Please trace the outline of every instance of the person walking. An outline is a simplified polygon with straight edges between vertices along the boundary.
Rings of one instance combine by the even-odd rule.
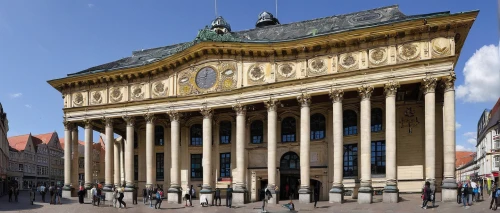
[[[137,187],[134,187],[133,190],[133,205],[137,205],[138,191]]]
[[[262,211],[265,212],[265,207],[266,201],[267,203],[269,199],[272,198],[272,194],[268,188],[268,186],[266,186],[264,192],[265,190],[264,194],[265,194],[262,205]]]
[[[157,191],[156,196],[157,202],[156,200],[155,209],[160,209],[161,207],[161,205],[163,197],[163,191],[160,187]]]
[[[84,202],[84,196],[85,192],[83,186],[79,186],[79,189],[77,193],[80,205],[81,204],[85,203]]]
[[[231,208],[232,206],[232,196],[233,190],[229,184],[227,190],[226,203],[226,207],[227,207]]]
[[[319,200],[319,189],[315,188],[313,194],[314,192],[314,208],[317,208],[317,203]]]
[[[192,206],[192,202],[190,193],[190,189],[188,185],[187,188],[185,191],[181,188],[181,189],[179,190],[184,191],[184,196],[185,204],[186,208],[188,206],[187,204],[189,200],[190,204],[189,206]]]
[[[147,202],[147,196],[148,196],[147,192],[147,188],[146,186],[143,190],[143,202],[145,206]]]
[[[215,204],[217,207],[217,200],[218,202],[218,206],[221,206],[221,198],[220,189],[218,188],[216,188],[215,193],[215,197],[214,202],[215,200]]]
[[[496,184],[493,184],[491,190],[491,194],[490,192],[491,199],[489,209],[492,209],[493,205],[494,203],[495,205],[495,210],[497,205],[496,202],[496,194],[497,188]]]
[[[463,206],[464,208],[468,208],[468,194],[469,192],[467,183],[464,183],[461,190],[462,200]]]
[[[11,202],[12,202],[12,196],[14,192],[14,189],[12,185],[9,189],[8,194],[8,199],[9,197],[8,201]]]
[[[457,199],[456,197],[457,201],[457,204],[461,204],[462,200],[462,194],[461,196],[462,191],[461,193],[462,187],[462,185],[459,181],[457,184]]]
[[[196,198],[196,191],[193,186],[194,185],[191,185],[190,190],[191,199]]]
[[[467,186],[468,188],[468,205],[471,206],[473,201],[473,189],[471,183],[469,182]]]
[[[45,201],[46,187],[45,184],[41,185],[40,190],[40,191],[42,199],[42,202],[45,203]]]
[[[17,185],[14,189],[14,192],[15,202],[18,202],[19,190],[18,186]]]
[[[55,204],[61,204],[62,191],[62,187],[58,185],[57,186],[55,192],[56,199],[55,200]]]
[[[31,191],[30,189],[30,202],[32,206],[34,203],[35,188],[34,187]]]
[[[92,205],[95,206],[97,198],[97,192],[96,187],[94,184],[90,191],[90,193],[92,197]]]
[[[431,183],[426,181],[422,191],[422,197],[421,195],[423,202],[421,208],[426,209],[427,209],[427,204],[430,199],[431,193],[430,184]]]
[[[124,197],[123,188],[121,188],[117,189],[117,190],[119,194],[118,201],[120,204],[120,209],[122,204],[126,210],[126,207],[127,209],[126,204],[123,200]]]
[[[430,201],[432,201],[432,208],[436,207],[435,206],[435,198],[436,188],[435,184],[431,184],[430,187],[431,192],[430,197]]]

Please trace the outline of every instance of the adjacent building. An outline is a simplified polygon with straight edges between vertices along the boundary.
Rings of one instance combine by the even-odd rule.
[[[464,151],[457,151],[456,154],[456,176],[458,181],[461,182],[468,180],[470,180],[471,176],[474,173],[474,169],[476,160],[476,152]]]
[[[7,173],[9,165],[9,144],[7,138],[7,134],[9,130],[7,115],[7,114],[4,110],[2,105],[0,102],[0,197],[3,195],[7,193],[8,188]]]
[[[9,164],[8,175],[11,180],[16,181],[21,189],[25,189],[30,188],[39,184],[62,184],[64,167],[63,150],[59,142],[58,134],[55,132],[37,135],[28,134],[10,137],[8,138],[9,146]]]
[[[491,110],[485,110],[482,114],[478,122],[477,129],[477,143],[476,147],[477,157],[477,164],[478,168],[475,171],[476,178],[479,180],[492,180],[496,182],[500,181],[499,180],[500,164],[500,97]]]
[[[398,202],[399,192],[420,192],[424,181],[429,181],[442,191],[443,201],[456,201],[455,150],[455,65],[478,11],[458,13],[441,12],[428,14],[404,15],[396,5],[353,13],[285,24],[266,11],[260,14],[254,29],[233,31],[227,20],[218,16],[207,28],[201,29],[193,40],[183,43],[133,52],[131,56],[48,81],[64,97],[63,110],[65,117],[65,197],[78,182],[70,158],[77,144],[78,127],[84,128],[84,184],[88,189],[92,183],[92,148],[93,130],[105,133],[104,190],[108,191],[114,185],[121,185],[125,179],[126,199],[131,199],[132,189],[159,185],[168,190],[168,202],[181,203],[182,189],[194,184],[201,199],[211,200],[213,189],[234,186],[233,203],[238,204],[262,199],[261,193],[266,186],[275,194],[272,201],[296,199],[304,203],[311,202],[311,194],[318,192],[321,200],[342,203],[346,194],[360,203],[372,203],[373,190],[383,191],[385,202]],[[114,133],[122,136],[115,141]]]

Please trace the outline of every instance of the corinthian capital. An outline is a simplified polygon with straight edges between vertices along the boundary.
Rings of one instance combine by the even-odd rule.
[[[344,89],[338,89],[332,88],[329,93],[330,99],[331,99],[333,103],[340,102],[342,102],[344,93],[343,90]]]
[[[108,117],[102,117],[102,121],[104,122],[106,127],[112,127],[113,125],[113,119]]]
[[[135,117],[126,115],[126,116],[121,117],[126,121],[127,126],[132,126],[132,128],[135,124]]]
[[[181,115],[178,111],[174,110],[171,110],[166,113],[168,114],[171,121],[179,121]]]
[[[368,85],[363,85],[359,87],[358,86],[358,91],[359,95],[361,98],[362,99],[370,99],[374,88],[372,86]]]
[[[453,91],[454,89],[454,85],[456,78],[456,74],[453,72],[451,72],[448,76],[444,77],[443,76],[442,83],[443,81],[442,87],[443,87],[445,92],[448,91]]]
[[[83,120],[85,130],[86,129],[91,129],[92,127],[92,121],[88,119],[84,119],[86,120]]]
[[[297,96],[297,99],[299,103],[301,106],[302,107],[309,107],[311,103],[311,96],[309,94],[305,93],[301,93],[301,95]]]
[[[154,114],[150,113],[146,113],[145,115],[144,113],[144,117],[146,121],[146,122],[151,124],[154,123],[155,119],[156,121],[156,116],[155,118]]]
[[[72,130],[73,128],[73,124],[65,119],[63,120],[63,124],[65,128],[65,130]]]
[[[264,104],[268,111],[276,111],[278,106],[279,100],[271,98],[269,98],[269,100],[264,101]]]
[[[395,81],[390,81],[390,82],[384,85],[384,93],[385,93],[387,97],[394,96],[396,95],[397,91],[397,90],[400,86],[399,82]]]
[[[436,86],[437,82],[437,79],[433,77],[429,76],[428,76],[423,79],[423,84],[422,82],[421,88],[424,94],[430,93],[434,93],[435,91]]]
[[[211,119],[213,115],[213,112],[211,108],[207,107],[207,105],[205,104],[202,105],[204,106],[200,108],[200,112],[203,116],[203,118],[207,118]]]
[[[232,106],[233,110],[235,110],[237,115],[245,115],[246,113],[246,106],[245,106],[240,103],[238,103]]]

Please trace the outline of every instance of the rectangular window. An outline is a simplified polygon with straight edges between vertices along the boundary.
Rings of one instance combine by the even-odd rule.
[[[81,157],[79,159],[79,168],[84,168],[84,159],[85,158]]]
[[[343,176],[346,177],[354,177],[358,175],[358,155],[357,157],[358,149],[357,144],[351,144],[347,145],[344,145],[344,153],[343,158],[344,156],[343,165]]]
[[[229,153],[221,153],[220,156],[220,177],[222,178],[227,177],[231,177],[231,154]]]
[[[164,130],[163,126],[155,126],[155,146],[163,146],[164,144]]]
[[[23,171],[23,164],[19,164],[19,171]]]
[[[134,180],[137,181],[138,181],[138,155],[134,155]]]
[[[386,163],[385,159],[386,159],[385,155],[386,155],[385,141],[374,141],[372,142],[371,143],[371,174],[385,174],[386,168]]]
[[[202,164],[202,154],[191,154],[191,178],[202,178],[203,171]]]
[[[164,180],[164,153],[156,153],[156,180]]]

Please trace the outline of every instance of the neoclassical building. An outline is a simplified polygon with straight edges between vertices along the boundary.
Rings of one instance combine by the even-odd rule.
[[[212,199],[212,190],[230,185],[234,188],[233,203],[243,203],[261,199],[262,188],[268,187],[280,196],[272,196],[275,204],[280,199],[296,199],[308,203],[316,190],[322,201],[343,202],[345,195],[362,203],[372,203],[373,190],[382,191],[386,202],[397,202],[399,192],[419,192],[425,180],[437,185],[445,201],[454,201],[456,197],[455,156],[455,118],[454,69],[467,35],[478,13],[474,11],[452,14],[448,12],[414,15],[404,15],[396,5],[381,8],[287,24],[281,23],[269,12],[260,13],[254,29],[233,32],[228,22],[221,17],[216,18],[191,41],[158,48],[135,51],[128,57],[71,74],[47,82],[60,92],[64,100],[65,148],[65,189],[69,190],[77,184],[71,172],[71,152],[77,126],[85,128],[85,180],[90,180],[90,146],[93,129],[105,134],[105,190],[124,177],[127,192],[133,187],[160,186],[168,190],[168,202],[180,202],[181,191],[193,184],[201,199]],[[124,174],[114,169],[120,155],[124,156]],[[117,145],[112,134],[122,135],[123,139]]]

